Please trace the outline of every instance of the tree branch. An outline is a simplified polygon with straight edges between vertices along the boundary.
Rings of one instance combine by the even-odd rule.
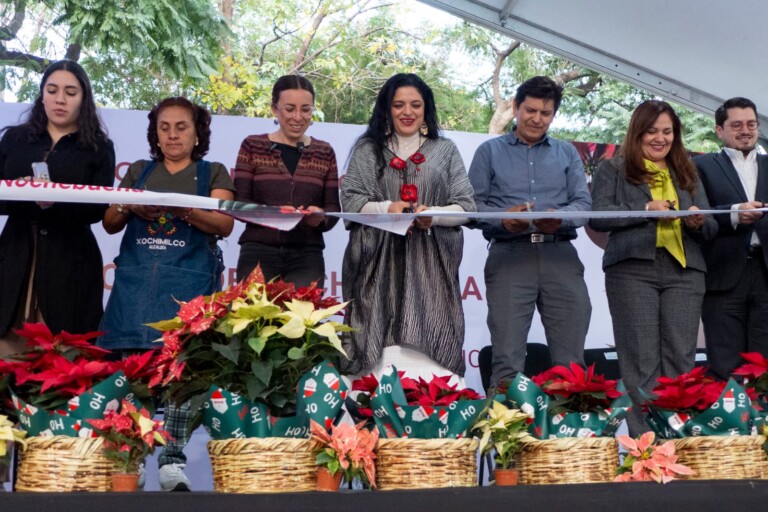
[[[51,64],[51,60],[24,52],[10,50],[0,47],[0,61],[6,61],[5,65],[10,66],[16,66],[26,68],[28,64],[34,62],[39,66],[39,70],[42,70]]]
[[[509,101],[502,97],[500,89],[500,75],[505,59],[518,48],[522,43],[513,39],[506,49],[499,51],[491,44],[492,47],[496,56],[493,74],[492,77],[492,85],[494,101],[498,109],[505,105]]]
[[[26,6],[27,0],[16,0],[14,3],[14,14],[10,22],[6,25],[0,28],[0,40],[11,40],[17,37],[17,34],[21,27],[24,21],[26,12]]]

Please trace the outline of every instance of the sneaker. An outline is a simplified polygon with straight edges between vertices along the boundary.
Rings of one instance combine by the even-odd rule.
[[[146,463],[142,462],[139,467],[138,470],[138,476],[139,474],[138,483],[138,487],[139,489],[143,489],[145,485],[146,479],[146,473],[145,464]]]
[[[171,463],[172,464],[167,464],[159,468],[159,482],[162,491],[191,491],[191,483],[185,475],[183,471],[185,464],[181,464]]]

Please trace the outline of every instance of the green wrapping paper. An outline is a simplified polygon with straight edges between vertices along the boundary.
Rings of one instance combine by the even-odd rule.
[[[648,423],[659,438],[671,439],[695,436],[720,436],[749,435],[756,432],[765,424],[765,413],[757,410],[752,406],[750,399],[745,390],[732,379],[729,379],[718,399],[711,407],[704,411],[698,412],[687,411],[683,412],[664,409],[654,407],[649,403]],[[641,390],[641,394],[650,402],[650,397]]]
[[[115,411],[119,409],[122,399],[131,394],[131,385],[121,370],[84,392],[68,401],[66,410],[47,411],[36,407],[26,402],[11,391],[12,402],[18,413],[20,423],[29,436],[47,436],[60,435],[72,437],[97,437],[85,419],[102,419],[107,411]]]
[[[538,439],[546,439],[568,437],[607,437],[614,436],[617,429],[631,408],[631,400],[627,394],[623,384],[619,379],[616,388],[623,394],[611,403],[610,407],[587,413],[573,412],[550,414],[549,409],[551,398],[537,385],[529,378],[520,373],[509,383],[505,398],[511,405],[533,416],[533,421],[530,427],[531,434]]]
[[[280,437],[303,438],[308,436],[310,420],[314,420],[329,429],[342,415],[342,406],[347,393],[347,389],[334,365],[329,362],[322,362],[303,375],[298,384],[297,411],[295,416],[278,418],[270,416],[267,404],[251,401],[239,395],[215,386],[209,388],[209,395],[203,404],[202,422],[212,439],[219,440],[234,438],[269,437]]]
[[[475,422],[479,414],[485,410],[489,400],[460,400],[447,406],[438,406],[408,405],[402,385],[396,369],[393,365],[381,378],[375,396],[370,400],[374,418],[381,438],[412,438],[425,439],[448,438],[456,439],[464,437],[467,431]]]

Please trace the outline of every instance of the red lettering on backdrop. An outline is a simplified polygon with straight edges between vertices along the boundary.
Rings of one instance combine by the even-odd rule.
[[[470,367],[474,368],[478,368],[479,366],[478,360],[479,354],[480,351],[476,349],[471,349],[469,353],[467,360],[467,365]]]
[[[127,173],[127,167],[129,167],[130,163],[131,162],[121,162],[116,165],[114,173],[115,177],[116,180],[121,181],[124,177],[124,173],[122,172],[122,168],[125,167]]]
[[[103,273],[104,289],[108,291],[112,290],[114,281],[113,277],[111,279],[107,276],[112,276],[116,267],[114,263],[110,263],[103,266]]]
[[[325,289],[323,292],[331,296],[340,297],[342,294],[342,282],[339,278],[337,271],[332,271],[330,278],[330,287]],[[328,291],[330,288],[330,294]]]
[[[226,279],[225,277],[226,285],[224,286],[228,287],[233,285],[237,282],[236,275],[236,268],[228,268],[226,271]]]
[[[473,276],[469,276],[466,281],[462,295],[462,300],[467,300],[467,296],[474,296],[477,300],[482,301],[483,299],[478,286]]]

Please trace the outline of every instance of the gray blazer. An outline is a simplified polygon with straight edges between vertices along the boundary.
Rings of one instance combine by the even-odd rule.
[[[603,258],[603,269],[627,259],[655,260],[657,231],[657,220],[653,218],[635,217],[633,218],[591,219],[588,223],[593,230],[610,232],[607,246]],[[649,184],[634,185],[627,181],[623,157],[602,161],[593,175],[591,191],[594,211],[643,211],[647,202],[652,200]],[[682,223],[683,244],[688,268],[706,272],[706,265],[701,249],[701,242],[714,238],[718,229],[717,222],[708,215],[700,230],[690,230]],[[693,197],[686,191],[679,188],[674,170],[671,174],[677,192],[679,210],[686,210],[691,206],[697,206],[700,210],[709,209],[709,204],[701,182],[697,180],[696,193]]]

